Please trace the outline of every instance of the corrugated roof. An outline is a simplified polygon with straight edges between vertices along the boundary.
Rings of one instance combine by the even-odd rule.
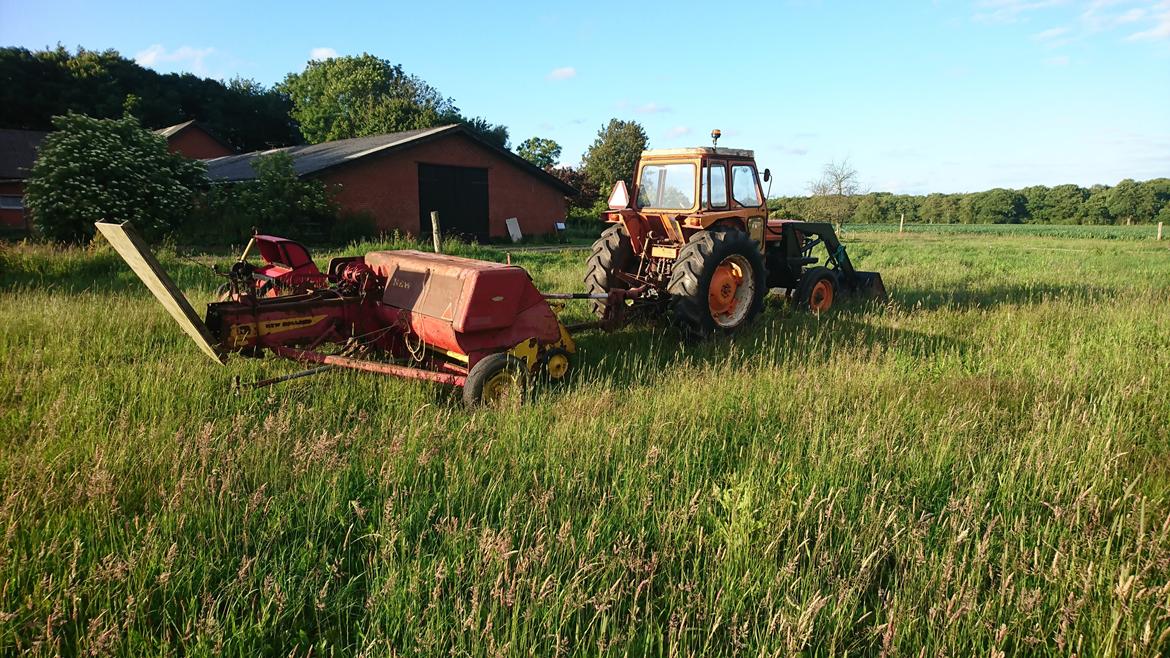
[[[505,149],[501,149],[483,140],[461,125],[453,124],[438,127],[339,140],[317,144],[293,146],[205,160],[208,178],[213,182],[232,182],[255,179],[257,175],[251,164],[257,157],[280,152],[287,153],[292,157],[294,170],[298,176],[306,176],[349,163],[368,156],[390,152],[398,149],[411,147],[432,139],[453,134],[461,134],[508,159],[515,165],[568,194],[577,195],[577,190],[563,181]]]
[[[37,149],[48,132],[7,129],[0,129],[0,179],[13,180],[26,180],[37,156]]]

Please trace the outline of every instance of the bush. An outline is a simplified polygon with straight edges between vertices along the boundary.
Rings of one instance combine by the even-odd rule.
[[[323,241],[329,237],[337,219],[339,209],[334,197],[335,191],[321,181],[300,179],[295,172],[291,155],[280,152],[256,158],[252,165],[258,176],[253,180],[212,185],[196,220],[184,229],[184,240],[206,244],[240,243],[247,240],[254,230],[310,241]]]
[[[71,113],[53,118],[55,130],[47,136],[41,146],[26,189],[26,201],[36,229],[46,237],[59,242],[84,243],[95,235],[94,222],[101,220],[115,222],[130,221],[149,238],[156,239],[172,231],[189,216],[198,190],[206,185],[202,163],[168,152],[165,139],[141,127],[134,117],[118,119],[97,119],[79,114]]]

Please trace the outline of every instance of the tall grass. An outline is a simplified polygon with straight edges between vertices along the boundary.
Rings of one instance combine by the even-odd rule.
[[[200,355],[125,268],[106,252],[4,247],[0,312],[0,653],[43,655],[1010,655],[1166,655],[1170,640],[1170,253],[1162,243],[1062,238],[850,233],[850,253],[860,266],[881,271],[894,297],[888,306],[848,305],[818,320],[774,301],[750,331],[732,340],[684,346],[672,333],[650,325],[581,336],[577,376],[518,408],[468,412],[447,388],[341,371],[268,389],[233,393],[230,384],[294,369],[279,361],[237,359],[220,368]],[[543,289],[579,289],[581,253],[514,253]],[[205,268],[166,251],[163,260],[199,306],[219,282]]]

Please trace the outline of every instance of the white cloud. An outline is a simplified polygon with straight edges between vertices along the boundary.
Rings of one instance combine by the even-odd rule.
[[[1049,41],[1068,33],[1069,29],[1066,27],[1057,27],[1049,29],[1037,33],[1033,35],[1033,38],[1039,41]]]
[[[161,64],[175,64],[175,68],[186,69],[198,75],[207,75],[204,59],[216,52],[214,48],[196,48],[189,46],[182,46],[170,52],[160,44],[154,44],[146,49],[137,53],[134,59],[140,65],[146,67],[155,67]]]
[[[330,47],[315,47],[310,50],[309,56],[310,60],[324,60],[338,57],[338,52],[334,49]]]
[[[1070,0],[979,0],[976,4],[977,12],[974,17],[976,21],[991,22],[1017,22],[1022,15],[1039,10],[1051,8],[1066,4]]]
[[[1155,23],[1147,29],[1133,33],[1126,37],[1126,41],[1136,41],[1165,40],[1170,39],[1170,1],[1165,1],[1154,5],[1155,14],[1151,17]]]
[[[554,68],[546,77],[550,80],[564,80],[572,78],[576,76],[578,71],[573,67],[560,67],[558,68]]]
[[[671,108],[652,102],[637,106],[634,111],[643,114],[649,114],[670,112]]]
[[[777,149],[783,154],[795,156],[803,156],[809,153],[807,147],[795,146],[791,147],[787,146],[778,146]]]
[[[1068,56],[1055,56],[1044,60],[1045,64],[1052,66],[1067,66],[1071,61]]]
[[[667,131],[666,135],[670,138],[674,138],[683,136],[691,133],[691,128],[687,126],[675,126]]]

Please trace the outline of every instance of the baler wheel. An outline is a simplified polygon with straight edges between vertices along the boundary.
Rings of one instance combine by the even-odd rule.
[[[833,305],[838,288],[837,274],[827,267],[816,267],[808,270],[803,274],[798,285],[795,297],[796,302],[801,309],[810,311],[818,315],[828,311]]]
[[[569,352],[561,348],[551,348],[542,357],[540,362],[541,374],[549,380],[554,381],[561,381],[565,379],[571,371],[571,362]]]
[[[757,242],[744,232],[733,228],[713,231],[700,231],[682,248],[673,267],[667,291],[670,295],[670,306],[675,322],[689,335],[703,337],[719,331],[730,333],[749,323],[761,310],[766,292],[764,263]]]
[[[526,392],[528,375],[524,362],[509,354],[501,352],[487,356],[478,361],[471,369],[464,384],[463,397],[464,404],[469,407],[484,406],[498,406],[511,399],[521,400]]]
[[[605,230],[593,245],[591,254],[586,265],[585,283],[587,292],[593,294],[606,294],[613,288],[629,288],[627,284],[614,277],[615,272],[624,271],[634,259],[634,253],[629,237],[621,224],[615,224]],[[594,301],[592,304],[594,312],[598,317],[605,317],[605,301]]]

